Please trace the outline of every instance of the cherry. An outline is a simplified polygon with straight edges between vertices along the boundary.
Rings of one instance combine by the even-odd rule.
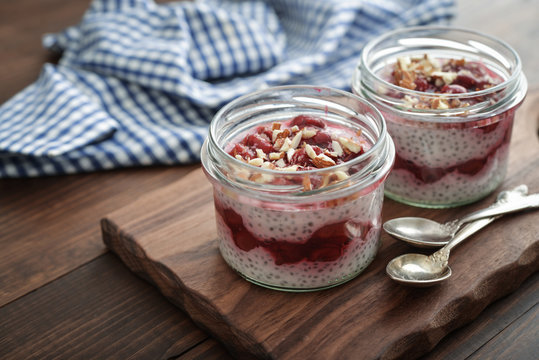
[[[428,81],[424,78],[423,78],[417,77],[414,82],[416,86],[416,88],[415,90],[423,92],[427,91],[429,88],[430,87]]]
[[[273,151],[273,146],[269,140],[264,136],[257,133],[258,134],[251,134],[246,137],[243,141],[245,145],[261,149],[266,153]]]
[[[320,118],[310,116],[306,115],[299,115],[292,119],[290,126],[292,126],[297,125],[300,129],[305,127],[308,126],[312,126],[317,127],[322,129],[326,126],[322,119]]]
[[[328,148],[329,148],[332,142],[331,136],[323,131],[319,131],[316,135],[311,138],[304,141],[310,145],[316,145],[317,147]],[[318,151],[317,154],[319,154]]]

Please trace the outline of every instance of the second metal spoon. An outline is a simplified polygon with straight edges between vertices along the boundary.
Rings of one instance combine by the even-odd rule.
[[[393,219],[386,222],[383,226],[384,230],[391,235],[399,239],[407,242],[415,246],[424,247],[438,247],[447,243],[463,225],[481,219],[495,217],[500,215],[527,209],[539,207],[539,194],[535,194],[526,196],[528,190],[526,185],[521,185],[511,190],[507,190],[500,193],[497,200],[494,204],[487,208],[479,210],[459,219],[443,224],[428,219],[417,217],[406,217]],[[504,201],[499,200],[503,194]]]

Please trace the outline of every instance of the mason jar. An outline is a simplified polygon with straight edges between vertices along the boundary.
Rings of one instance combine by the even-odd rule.
[[[394,161],[394,145],[386,130],[385,121],[377,109],[364,100],[350,93],[323,87],[305,86],[284,86],[267,89],[238,98],[221,109],[212,120],[209,132],[201,153],[203,169],[213,186],[220,253],[228,265],[248,281],[269,288],[288,291],[309,291],[329,288],[348,281],[363,271],[375,257],[379,246],[384,183]],[[275,124],[290,122],[290,119],[318,119],[329,130],[347,134],[356,134],[361,137],[362,151],[347,161],[323,168],[295,169],[261,165],[262,161],[254,159],[247,161],[240,156],[232,156],[231,152],[246,134],[262,133],[260,129],[275,128]],[[310,128],[304,127],[301,131],[304,136]],[[290,131],[297,131],[299,127],[293,126]]]
[[[385,192],[388,197],[407,204],[424,207],[439,208],[458,206],[479,200],[494,191],[503,181],[506,173],[509,148],[515,112],[525,97],[527,84],[518,54],[508,45],[502,41],[474,31],[444,27],[414,27],[390,32],[373,40],[364,48],[353,78],[353,92],[369,100],[382,112],[396,147],[395,165],[386,183]]]

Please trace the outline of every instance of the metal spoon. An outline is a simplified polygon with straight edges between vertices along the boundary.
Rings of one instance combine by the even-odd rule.
[[[499,193],[505,195],[507,201],[497,201],[490,207],[476,211],[460,219],[442,224],[432,220],[418,217],[411,217],[395,218],[384,223],[383,227],[386,232],[395,237],[416,246],[425,247],[440,246],[446,244],[464,224],[472,222],[479,219],[488,218],[517,211],[539,207],[539,193],[526,196],[527,192],[527,185],[520,185],[514,189]]]
[[[386,267],[386,272],[393,280],[406,285],[420,287],[425,287],[437,284],[445,280],[451,276],[452,271],[448,264],[449,255],[451,249],[502,215],[498,215],[490,218],[480,219],[465,225],[445,246],[430,256],[419,254],[404,254],[390,261]],[[496,203],[506,203],[517,200],[526,196],[528,189],[524,184],[511,190],[507,190],[503,191],[498,194]]]
[[[437,284],[451,277],[452,271],[448,264],[450,250],[476,232],[495,220],[498,217],[491,217],[489,218],[477,220],[464,226],[445,246],[429,256],[421,254],[410,253],[399,256],[390,261],[386,267],[386,272],[389,276],[393,280],[406,285],[420,287],[425,287]]]

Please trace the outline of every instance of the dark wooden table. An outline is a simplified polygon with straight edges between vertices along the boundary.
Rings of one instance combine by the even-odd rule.
[[[59,358],[73,359],[77,358],[204,359],[225,359],[230,357],[221,345],[195,326],[185,314],[164,299],[156,289],[128,271],[116,256],[107,251],[101,239],[99,220],[108,213],[129,203],[139,196],[177,180],[196,167],[190,166],[140,168],[69,176],[28,179],[0,179],[0,359]],[[431,359],[495,358],[512,359],[536,359],[539,352],[539,278],[537,274],[527,280],[517,291],[487,307],[474,322],[446,337],[426,358]],[[78,22],[90,0],[1,0],[0,5],[0,104],[36,79],[44,62],[56,60],[41,47],[42,33],[59,31]],[[459,4],[457,25],[478,29],[499,37],[511,43],[521,55],[531,88],[539,91],[539,82],[537,41],[539,8],[534,1],[464,0]]]

